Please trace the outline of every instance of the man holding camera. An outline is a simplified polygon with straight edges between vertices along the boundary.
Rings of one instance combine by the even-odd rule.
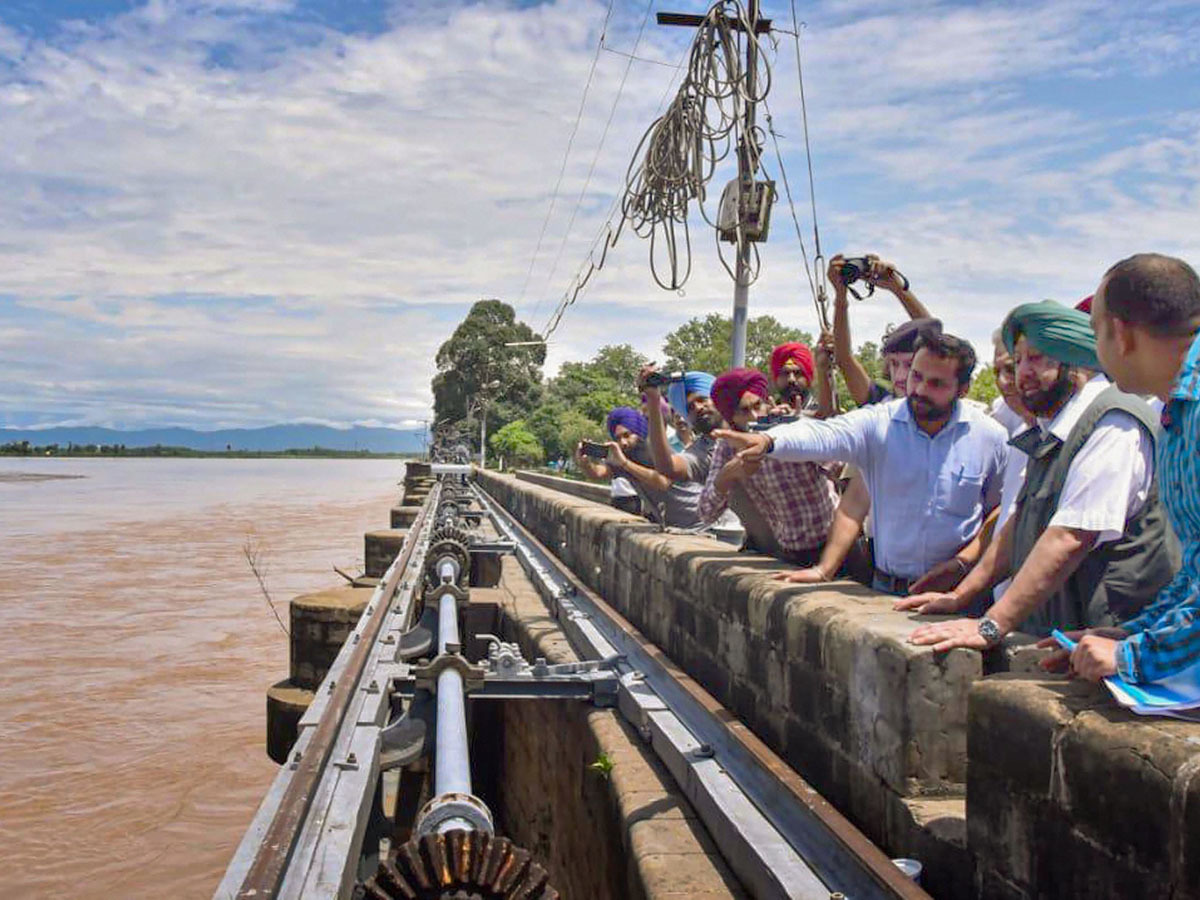
[[[625,477],[631,482],[653,519],[666,526],[682,528],[695,528],[700,524],[697,512],[699,485],[673,482],[654,469],[647,443],[648,421],[640,412],[629,407],[616,407],[608,415],[606,425],[612,440],[604,444],[581,442],[576,451],[576,459],[582,471],[590,477],[597,479]],[[604,447],[603,456],[598,452]]]
[[[941,332],[942,322],[931,317],[929,311],[911,290],[908,281],[893,264],[873,255],[851,259],[839,254],[830,259],[827,274],[835,293],[832,345],[835,362],[842,372],[850,395],[857,406],[881,402],[896,396],[904,396],[904,388],[915,351],[916,338],[922,331]],[[849,320],[849,292],[856,281],[866,284],[871,292],[877,287],[893,293],[911,320],[885,335],[881,345],[885,373],[892,385],[891,393],[873,380],[853,352]],[[830,343],[829,337],[822,335],[822,345]]]
[[[997,504],[1006,462],[1007,432],[986,414],[962,403],[976,359],[971,344],[947,334],[923,334],[919,340],[908,382],[908,398],[867,406],[828,420],[805,419],[760,433],[721,430],[717,435],[747,467],[768,462],[845,461],[858,466],[865,480],[875,517],[875,569],[872,585],[883,593],[906,594],[910,583],[941,561],[949,558],[978,531],[985,517]],[[701,513],[706,511],[702,494]]]
[[[707,482],[716,443],[711,432],[726,425],[710,396],[715,377],[705,372],[660,373],[654,365],[647,365],[640,370],[638,378],[639,386],[648,397],[648,441],[651,459],[655,470],[673,482],[687,482],[699,489]],[[745,533],[745,546],[763,552],[776,554],[778,546],[768,525],[739,488],[732,492],[727,513],[714,519],[712,524],[725,525],[735,529],[739,524]],[[665,388],[671,408],[685,418],[697,437],[686,448],[677,452],[671,448],[664,418],[656,409],[656,402]]]

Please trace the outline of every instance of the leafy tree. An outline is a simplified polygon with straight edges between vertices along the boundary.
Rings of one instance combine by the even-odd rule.
[[[603,424],[597,422],[574,410],[568,410],[560,418],[560,441],[566,451],[565,456],[571,455],[580,441],[585,440],[607,441],[609,437]]]
[[[999,390],[996,384],[994,368],[990,365],[986,365],[981,368],[977,369],[968,392],[968,397],[989,405],[999,396]]]
[[[538,340],[535,332],[523,322],[517,321],[512,306],[495,299],[485,299],[475,303],[449,339],[442,344],[436,356],[438,372],[432,383],[435,413],[435,431],[442,432],[470,417],[477,424],[472,428],[455,428],[455,437],[468,440],[477,448],[479,401],[485,400],[488,430],[492,433],[506,423],[527,414],[537,407],[542,397],[541,368],[545,358],[545,345],[506,347],[506,343]],[[485,387],[499,381],[495,388]]]
[[[694,317],[667,335],[663,345],[666,367],[674,370],[693,369],[718,374],[730,368],[732,328],[731,318],[714,313],[701,318]],[[747,326],[746,365],[768,371],[770,355],[775,346],[789,341],[803,341],[811,346],[814,341],[810,333],[786,326],[771,316],[765,315],[749,319]]]
[[[542,445],[523,420],[518,419],[507,424],[489,438],[489,444],[494,454],[504,458],[507,465],[527,465],[540,463],[544,457]]]
[[[582,362],[568,362],[563,364],[558,373],[546,386],[552,399],[574,408],[588,395],[604,394],[613,400],[602,415],[612,406],[626,404],[636,405],[638,399],[637,374],[640,368],[649,361],[627,344],[603,346],[590,361]]]

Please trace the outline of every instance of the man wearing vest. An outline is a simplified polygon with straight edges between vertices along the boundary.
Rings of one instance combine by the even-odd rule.
[[[1097,291],[1091,312],[1098,339],[1098,353],[1107,372],[1126,390],[1153,395],[1165,403],[1158,446],[1158,479],[1175,531],[1183,545],[1183,565],[1173,581],[1139,615],[1115,628],[1096,629],[1071,635],[1079,641],[1073,652],[1059,651],[1042,663],[1053,672],[1068,665],[1077,676],[1094,680],[1118,674],[1126,682],[1155,683],[1192,695],[1200,686],[1200,276],[1183,260],[1150,253],[1135,255],[1114,265],[1105,275]]]
[[[960,619],[919,627],[909,641],[943,651],[959,646],[985,649],[1016,629],[1043,636],[1052,630],[1111,625],[1134,616],[1173,576],[1179,564],[1178,546],[1161,505],[1154,476],[1155,416],[1144,401],[1119,389],[1097,374],[1096,339],[1086,313],[1049,301],[1019,306],[1007,316],[1002,331],[1005,344],[1017,362],[1018,385],[1026,408],[1037,417],[1037,424],[1013,437],[1012,444],[1028,456],[1025,480],[1014,512],[975,569],[950,593],[928,593],[897,600],[896,608],[941,613],[960,611],[1010,574],[1013,580],[982,619]]]

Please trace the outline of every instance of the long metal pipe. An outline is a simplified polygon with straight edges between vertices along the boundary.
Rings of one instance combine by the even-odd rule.
[[[439,674],[437,686],[437,712],[435,766],[435,793],[440,797],[449,794],[471,794],[470,763],[465,708],[464,688],[460,672],[447,668]],[[438,653],[447,653],[447,646],[460,644],[457,614],[457,601],[451,593],[445,591],[439,599]],[[469,821],[450,818],[439,826],[439,831],[474,827]]]

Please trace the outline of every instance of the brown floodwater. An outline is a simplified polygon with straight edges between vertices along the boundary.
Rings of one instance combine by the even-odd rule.
[[[245,547],[256,550],[268,590],[285,624],[290,596],[341,582],[330,566],[359,571],[363,531],[385,527],[402,465],[391,461],[255,460],[0,460],[0,475],[84,475],[81,479],[0,478],[0,897],[111,898],[210,897],[276,770],[264,751],[265,689],[287,675],[287,642],[245,559]]]

